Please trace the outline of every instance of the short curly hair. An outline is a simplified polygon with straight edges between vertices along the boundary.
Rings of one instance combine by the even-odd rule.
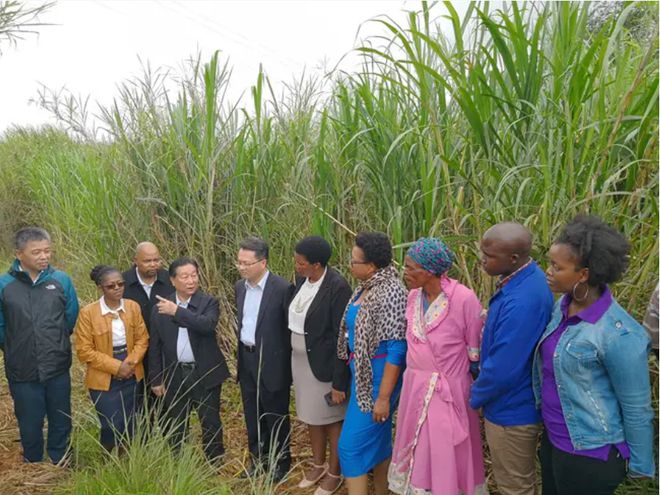
[[[592,287],[619,281],[628,267],[630,244],[622,234],[595,216],[585,215],[579,215],[564,227],[554,243],[568,245],[575,254],[578,264],[582,268],[588,268],[589,272],[588,282]]]
[[[392,261],[392,245],[387,235],[381,232],[361,232],[356,236],[355,245],[364,251],[365,261],[373,263],[378,268],[384,268],[390,265]]]
[[[295,247],[295,253],[305,257],[306,260],[311,264],[320,263],[322,267],[326,267],[330,258],[332,253],[332,249],[329,243],[323,237],[317,236],[308,236],[298,242]]]

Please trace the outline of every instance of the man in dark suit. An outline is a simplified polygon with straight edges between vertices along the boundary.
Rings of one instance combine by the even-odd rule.
[[[142,242],[137,245],[134,260],[134,265],[123,273],[125,284],[124,298],[133,300],[140,305],[142,316],[149,332],[150,332],[150,320],[152,309],[157,301],[157,296],[166,297],[174,293],[174,288],[171,284],[167,270],[161,269],[162,261],[158,248],[152,242]],[[148,355],[145,355],[143,363],[144,367],[145,377],[149,377],[149,364]]]
[[[268,246],[263,240],[255,237],[248,237],[241,242],[236,264],[242,279],[235,284],[238,332],[238,380],[240,385],[247,431],[249,448],[254,463],[246,473],[249,477],[263,465],[270,464],[274,477],[278,481],[284,477],[290,468],[290,423],[288,414],[291,382],[291,339],[287,324],[288,308],[293,290],[293,285],[268,270]]]
[[[224,453],[222,426],[220,418],[220,398],[222,382],[229,376],[227,365],[216,339],[216,328],[219,318],[219,304],[217,299],[199,290],[198,264],[194,259],[184,257],[173,261],[169,268],[169,276],[176,291],[167,298],[158,296],[158,301],[152,312],[149,354],[152,391],[158,397],[165,397],[165,411],[166,425],[170,430],[172,444],[179,448],[187,430],[191,408],[196,409],[200,420],[205,454],[209,460],[217,462]]]

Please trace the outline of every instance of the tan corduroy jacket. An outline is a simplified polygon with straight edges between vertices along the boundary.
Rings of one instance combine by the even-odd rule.
[[[74,332],[77,355],[81,362],[87,364],[87,371],[85,381],[86,388],[106,391],[110,388],[111,377],[117,373],[121,365],[121,361],[113,357],[112,330],[112,321],[114,317],[110,314],[102,315],[100,301],[96,301],[84,307],[80,312]],[[133,300],[123,299],[124,311],[118,312],[126,328],[126,340],[129,360],[138,362],[135,368],[135,376],[138,381],[144,378],[144,371],[142,361],[148,346],[149,336],[141,314],[140,306]]]

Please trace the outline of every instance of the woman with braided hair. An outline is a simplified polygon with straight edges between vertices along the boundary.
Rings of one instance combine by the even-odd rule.
[[[143,357],[148,348],[149,338],[139,305],[135,302],[123,298],[125,284],[122,275],[116,268],[106,265],[98,265],[91,270],[90,277],[97,286],[101,295],[100,299],[87,305],[80,311],[75,330],[76,348],[79,360],[87,366],[85,383],[97,411],[100,423],[100,443],[108,452],[118,445],[123,448],[123,441],[132,435],[132,429],[134,420],[136,388],[138,382],[144,378]]]

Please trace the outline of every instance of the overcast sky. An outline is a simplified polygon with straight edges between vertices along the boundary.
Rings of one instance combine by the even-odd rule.
[[[61,0],[39,20],[54,25],[39,27],[39,36],[30,36],[15,47],[4,45],[0,60],[0,134],[12,125],[37,125],[53,121],[48,113],[29,103],[36,95],[41,83],[54,91],[64,87],[76,94],[91,95],[92,99],[108,104],[116,94],[116,84],[141,73],[141,59],[155,67],[166,66],[178,70],[185,59],[201,51],[206,62],[215,50],[220,50],[222,62],[228,58],[233,71],[230,96],[235,99],[255,81],[261,63],[273,82],[290,81],[306,69],[307,73],[323,66],[332,66],[354,47],[359,26],[370,18],[383,14],[405,24],[405,10],[418,9],[421,3],[401,0],[359,1],[355,0],[259,1],[126,0],[82,1]],[[383,32],[374,23],[365,23],[360,30],[360,37]]]

